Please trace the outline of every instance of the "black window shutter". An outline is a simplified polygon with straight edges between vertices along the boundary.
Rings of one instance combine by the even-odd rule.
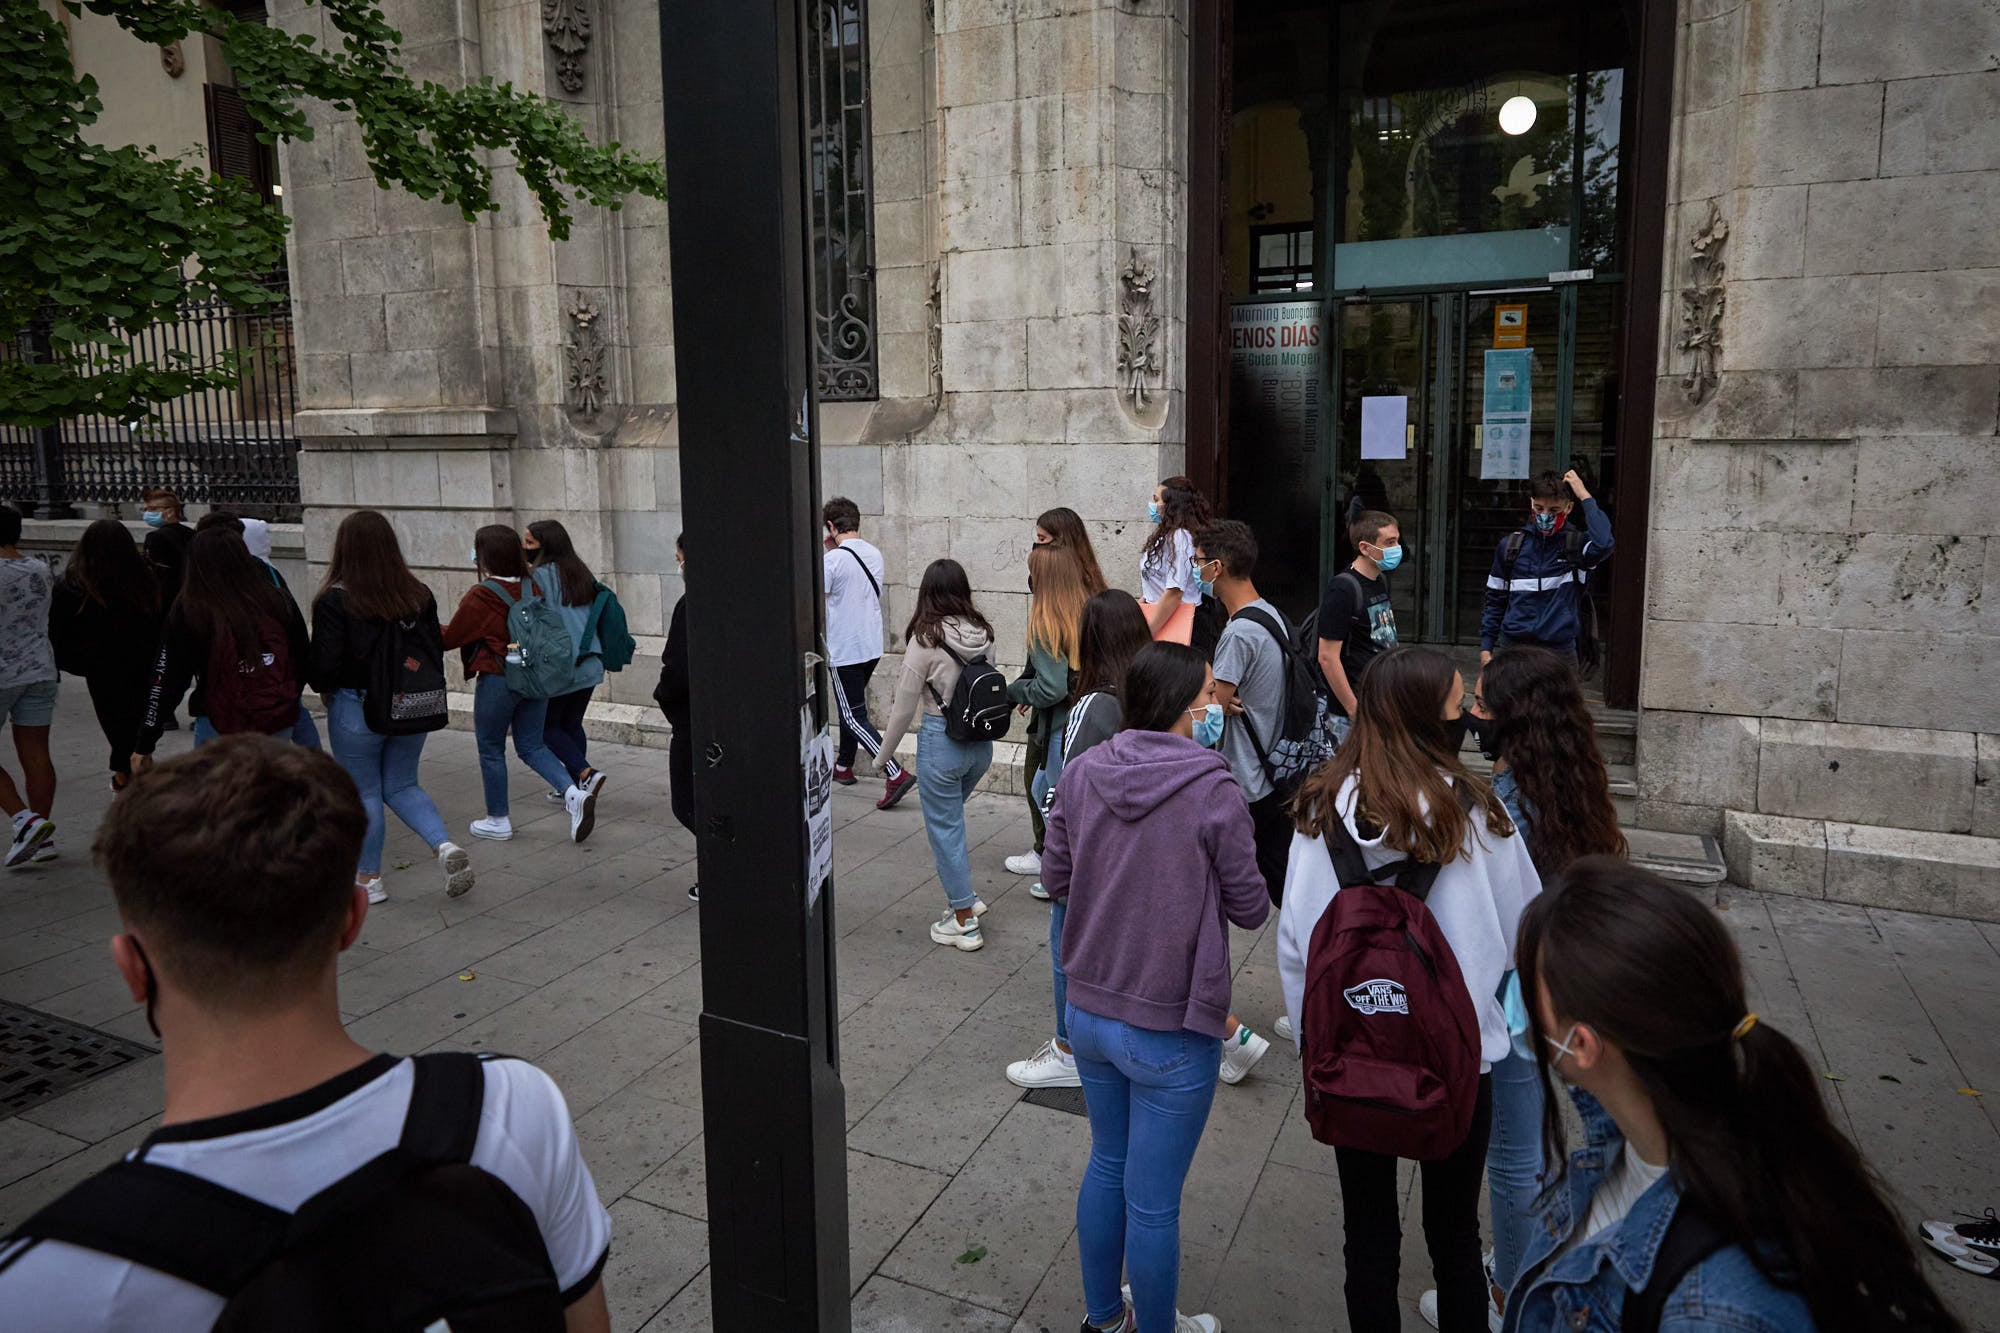
[[[273,176],[270,148],[256,139],[256,124],[249,114],[241,97],[234,88],[207,83],[205,93],[211,171],[218,175],[245,180],[263,199],[270,196]]]

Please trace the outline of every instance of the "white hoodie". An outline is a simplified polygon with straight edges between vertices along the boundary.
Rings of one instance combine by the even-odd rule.
[[[1479,1019],[1482,1074],[1510,1050],[1510,1038],[1497,993],[1504,975],[1512,967],[1521,913],[1542,888],[1522,836],[1497,837],[1486,830],[1483,813],[1476,809],[1470,815],[1463,853],[1441,869],[1426,902],[1455,956]],[[1280,981],[1294,1035],[1301,1033],[1307,954],[1313,930],[1339,890],[1338,877],[1321,838],[1294,832],[1276,938]],[[1380,837],[1362,839],[1354,821],[1355,781],[1350,777],[1335,802],[1371,869],[1402,859],[1404,854],[1385,847]]]

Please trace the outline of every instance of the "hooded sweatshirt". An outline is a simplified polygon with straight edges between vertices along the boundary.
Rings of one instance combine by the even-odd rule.
[[[1053,898],[1068,900],[1061,947],[1069,1000],[1082,1010],[1152,1031],[1186,1030],[1220,1039],[1231,1007],[1229,922],[1249,929],[1261,925],[1270,911],[1246,802],[1221,755],[1175,733],[1126,730],[1095,746],[1064,768],[1048,820],[1041,881]]]
[[[1521,915],[1542,887],[1522,835],[1496,836],[1487,830],[1482,812],[1473,810],[1460,854],[1441,868],[1426,901],[1458,963],[1479,1022],[1482,1074],[1509,1052],[1511,1041],[1498,993],[1505,972],[1512,968]],[[1276,942],[1280,982],[1293,1032],[1300,1033],[1308,951],[1314,928],[1341,888],[1322,838],[1294,833]],[[1404,858],[1402,853],[1386,847],[1378,829],[1371,838],[1363,836],[1354,816],[1356,784],[1351,776],[1334,800],[1371,870]]]
[[[943,715],[938,700],[950,700],[962,667],[943,647],[929,646],[912,639],[906,645],[888,723],[883,729],[881,756],[892,756],[920,713],[925,716]],[[946,645],[964,662],[978,656],[991,660],[993,641],[989,631],[950,616],[939,623]]]

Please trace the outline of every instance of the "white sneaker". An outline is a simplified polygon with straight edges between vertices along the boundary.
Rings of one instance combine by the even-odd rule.
[[[471,822],[470,830],[475,836],[492,840],[509,840],[513,835],[510,817],[503,816],[478,819]]]
[[[987,914],[989,909],[987,904],[983,900],[976,897],[972,908],[975,919],[980,918]]]
[[[1276,1035],[1287,1040],[1297,1041],[1289,1014],[1279,1014],[1273,1022],[1273,1029]]]
[[[1177,1309],[1175,1313],[1176,1321],[1174,1333],[1221,1333],[1222,1326],[1218,1318],[1212,1314],[1204,1313],[1190,1316],[1181,1312]],[[1121,1286],[1121,1292],[1128,1307],[1128,1319],[1132,1302],[1131,1288],[1129,1283]]]
[[[445,880],[445,889],[448,897],[459,897],[474,886],[474,874],[470,866],[469,855],[454,843],[446,841],[437,849],[437,859]]]
[[[570,816],[570,835],[573,843],[580,843],[588,837],[594,826],[595,793],[573,785],[565,792],[565,806]]]
[[[1005,869],[1014,874],[1024,876],[1037,876],[1041,873],[1042,859],[1040,853],[1031,850],[1023,854],[1007,857],[1005,861]]]
[[[1029,1059],[1009,1063],[1004,1073],[1010,1082],[1024,1088],[1057,1087],[1081,1087],[1080,1077],[1073,1053],[1062,1051],[1052,1039],[1044,1043]]]
[[[606,781],[606,774],[602,771],[594,770],[587,782],[581,784],[586,792],[593,796],[599,795]]]
[[[1432,1329],[1440,1328],[1437,1304],[1437,1291],[1433,1289],[1422,1293],[1419,1302],[1419,1313]]]
[[[1491,1281],[1491,1262],[1490,1255],[1487,1261],[1488,1283],[1488,1304],[1487,1325],[1490,1333],[1501,1333],[1503,1326],[1503,1315],[1495,1302],[1493,1285]],[[1433,1289],[1423,1292],[1419,1301],[1419,1312],[1432,1329],[1440,1327],[1437,1306],[1437,1292]]]
[[[15,867],[27,861],[53,836],[55,829],[53,822],[33,812],[25,811],[14,820],[14,834],[5,858],[6,867]]]
[[[1233,1085],[1240,1083],[1255,1065],[1270,1049],[1270,1042],[1240,1023],[1236,1037],[1224,1039],[1220,1073],[1221,1081]]]
[[[1038,878],[1029,887],[1030,896],[1040,901],[1051,901],[1053,897]]]
[[[943,917],[930,926],[930,935],[934,942],[955,947],[963,951],[975,951],[983,947],[983,936],[977,914],[964,923],[959,923],[955,911],[947,910]]]
[[[357,878],[356,885],[366,889],[367,901],[372,905],[385,902],[389,896],[385,886],[383,876],[379,875]]]
[[[30,860],[34,863],[41,863],[54,861],[60,856],[54,837],[49,837],[33,854]]]

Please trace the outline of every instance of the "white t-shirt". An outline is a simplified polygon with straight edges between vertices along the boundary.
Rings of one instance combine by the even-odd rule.
[[[0,689],[59,678],[48,631],[53,578],[49,566],[37,557],[0,558]]]
[[[1181,588],[1185,605],[1198,606],[1201,601],[1199,582],[1192,569],[1195,548],[1192,534],[1185,528],[1176,531],[1158,551],[1141,559],[1141,601],[1147,604],[1158,603],[1168,588]]]
[[[1653,1166],[1639,1157],[1631,1142],[1627,1139],[1622,1155],[1606,1172],[1592,1196],[1590,1210],[1584,1226],[1574,1231],[1563,1248],[1565,1252],[1621,1223],[1639,1198],[1666,1174],[1667,1165]]]
[[[834,549],[823,553],[828,642],[831,666],[838,667],[875,661],[883,655],[884,640],[882,602],[876,589],[885,583],[885,562],[880,551],[864,539],[851,536]]]
[[[161,1128],[130,1156],[201,1176],[277,1208],[291,1210],[399,1142],[413,1084],[411,1061],[381,1054],[345,1074],[290,1098],[234,1114]],[[486,1087],[472,1164],[501,1179],[535,1216],[566,1303],[596,1284],[608,1252],[611,1224],[581,1155],[565,1101],[552,1079],[525,1061],[485,1058]],[[21,1242],[0,1249],[0,1305],[6,1325],[46,1333],[171,1333],[211,1329],[225,1302],[204,1289],[125,1260],[58,1242]]]
[[[1541,892],[1541,883],[1520,833],[1500,838],[1487,830],[1482,811],[1470,812],[1462,853],[1441,868],[1426,901],[1458,964],[1479,1021],[1482,1074],[1511,1050],[1511,1039],[1498,993],[1503,974],[1513,966],[1520,919],[1528,903]],[[1278,928],[1277,951],[1281,988],[1295,1034],[1301,1030],[1307,956],[1313,930],[1339,890],[1338,877],[1322,839],[1295,832],[1291,847]],[[1385,847],[1380,836],[1365,838],[1356,836],[1365,864],[1372,869],[1403,859],[1403,854]],[[1335,799],[1351,833],[1355,831],[1355,781],[1350,776]]]

